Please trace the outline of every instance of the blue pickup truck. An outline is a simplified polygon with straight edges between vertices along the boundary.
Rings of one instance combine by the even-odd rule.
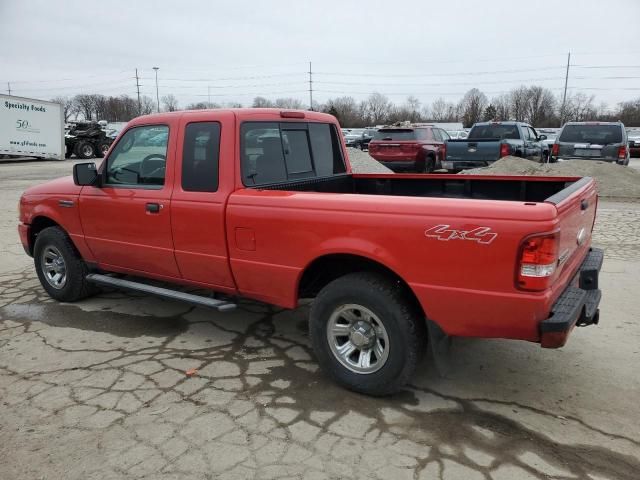
[[[445,159],[442,163],[442,168],[453,173],[468,169],[488,166],[500,158],[511,155],[529,159],[538,162],[543,162],[546,154],[545,149],[547,148],[542,141],[546,139],[546,135],[539,135],[530,125],[520,122],[505,121],[501,122],[483,122],[474,124],[467,138],[462,140],[446,140],[446,154]]]

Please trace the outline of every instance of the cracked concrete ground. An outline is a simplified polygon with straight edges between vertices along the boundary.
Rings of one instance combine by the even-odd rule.
[[[456,339],[453,344],[447,378],[440,377],[427,356],[409,390],[394,397],[381,399],[364,397],[335,387],[317,368],[306,334],[307,306],[290,312],[253,302],[243,302],[237,311],[223,314],[144,296],[111,292],[72,305],[52,302],[38,284],[30,258],[22,253],[16,230],[16,207],[20,192],[30,185],[69,173],[72,161],[0,164],[0,429],[0,477],[4,479],[120,479],[124,478],[307,479],[337,478],[506,480],[535,479],[636,479],[640,477],[640,327],[637,322],[640,300],[636,293],[640,271],[640,205],[601,202],[594,242],[608,249],[600,284],[604,294],[600,326],[575,330],[566,348],[546,351],[536,345],[513,341]],[[197,368],[195,376],[184,373]]]

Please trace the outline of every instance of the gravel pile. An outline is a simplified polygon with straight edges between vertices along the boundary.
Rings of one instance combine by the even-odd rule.
[[[632,168],[594,160],[572,160],[549,164],[541,164],[521,158],[508,156],[495,162],[491,166],[464,171],[463,174],[504,175],[562,176],[592,177],[597,181],[599,196],[623,199],[640,199],[640,172]]]
[[[370,156],[367,152],[354,148],[348,147],[347,150],[349,161],[351,165],[353,173],[377,173],[392,174],[394,172],[381,164]]]

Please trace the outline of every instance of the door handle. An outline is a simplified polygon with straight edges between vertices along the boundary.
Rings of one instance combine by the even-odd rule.
[[[162,205],[157,203],[147,203],[145,208],[147,212],[152,213],[159,213],[162,207]]]

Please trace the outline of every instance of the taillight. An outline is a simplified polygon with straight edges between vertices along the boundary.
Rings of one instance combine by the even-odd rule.
[[[517,280],[517,284],[518,288],[526,290],[534,290],[538,291],[547,289],[550,285],[557,267],[560,236],[558,232],[553,233],[537,235],[526,238],[521,245],[518,265]]]
[[[553,156],[558,156],[559,152],[559,144],[555,143],[552,145],[551,154]]]
[[[506,144],[501,144],[500,149],[500,155],[499,153],[500,158],[510,155],[511,152],[510,145],[505,143]]]
[[[415,153],[419,148],[419,144],[401,144],[400,147],[401,152],[411,153]]]
[[[626,160],[627,152],[627,147],[625,146],[620,146],[618,150],[618,159],[624,160],[625,158]]]

